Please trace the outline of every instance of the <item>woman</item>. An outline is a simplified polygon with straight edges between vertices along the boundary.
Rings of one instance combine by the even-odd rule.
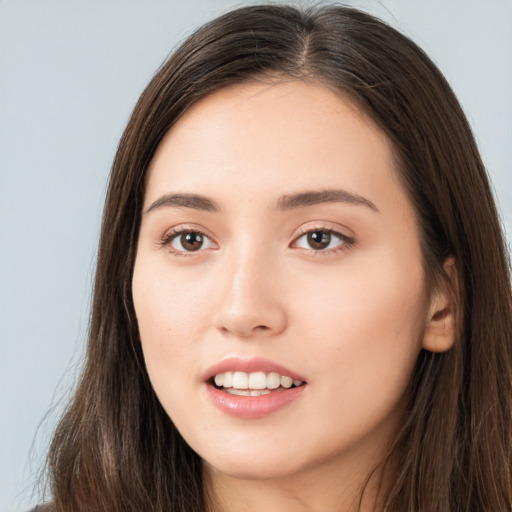
[[[251,6],[228,13],[197,30],[159,70],[139,100],[121,140],[112,171],[103,222],[86,365],[77,391],[55,434],[49,457],[52,501],[44,510],[230,511],[234,510],[491,511],[511,510],[512,306],[509,265],[489,184],[468,124],[449,86],[430,60],[411,41],[369,15],[342,6],[302,10],[284,6]]]

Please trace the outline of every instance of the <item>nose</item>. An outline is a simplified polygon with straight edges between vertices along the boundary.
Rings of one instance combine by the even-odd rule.
[[[223,287],[223,292],[218,309],[214,318],[215,327],[225,335],[232,335],[243,338],[275,336],[285,330],[287,321],[285,307],[285,302],[278,278],[279,270],[270,262],[254,254],[250,256],[237,256],[225,265],[230,267],[226,274],[227,278]]]

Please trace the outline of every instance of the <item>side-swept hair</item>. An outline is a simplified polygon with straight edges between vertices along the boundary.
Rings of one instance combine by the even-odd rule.
[[[231,11],[200,28],[161,66],[139,99],[120,142],[113,165],[106,200],[97,265],[89,340],[85,365],[77,390],[55,433],[48,460],[52,498],[48,510],[59,512],[202,512],[206,509],[199,456],[186,444],[159,403],[145,369],[132,301],[131,284],[146,174],[154,153],[167,131],[194,102],[223,87],[246,80],[280,76],[327,85],[353,100],[387,135],[393,145],[396,170],[418,214],[425,273],[431,291],[446,279],[442,264],[449,255],[456,261],[458,287],[453,288],[459,326],[456,346],[444,353],[421,352],[413,376],[406,419],[383,467],[397,471],[384,493],[385,512],[501,512],[512,508],[512,305],[509,261],[488,179],[466,118],[446,80],[424,52],[402,34],[366,13],[338,5],[302,9],[283,5],[256,5]]]

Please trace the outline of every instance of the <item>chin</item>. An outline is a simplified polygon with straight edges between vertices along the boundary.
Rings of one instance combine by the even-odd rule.
[[[284,479],[306,473],[323,462],[323,458],[330,459],[333,450],[326,451],[321,447],[306,447],[303,442],[280,436],[278,444],[272,439],[267,439],[263,436],[262,442],[251,442],[247,437],[243,443],[240,440],[225,444],[218,443],[217,446],[225,448],[217,451],[213,442],[206,447],[197,447],[196,453],[200,455],[205,464],[205,468],[209,468],[214,473],[224,475],[231,478],[247,480],[274,480]]]
[[[262,457],[258,460],[251,459],[241,460],[239,456],[232,459],[213,460],[212,463],[203,459],[205,464],[205,468],[213,473],[221,474],[234,479],[247,480],[269,480],[280,479],[292,476],[300,471],[300,466],[291,464],[290,461],[275,461],[274,457],[270,460],[266,457]]]

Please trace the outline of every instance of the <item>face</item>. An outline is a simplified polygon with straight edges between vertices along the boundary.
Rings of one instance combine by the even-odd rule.
[[[394,436],[401,421],[405,394],[422,342],[428,307],[415,213],[394,169],[390,145],[384,134],[350,102],[326,87],[295,81],[276,83],[246,83],[223,89],[196,103],[167,134],[155,154],[149,173],[133,279],[133,297],[148,375],[163,407],[190,446],[203,458],[207,467],[220,474],[249,478],[279,478],[330,467],[372,468]]]

